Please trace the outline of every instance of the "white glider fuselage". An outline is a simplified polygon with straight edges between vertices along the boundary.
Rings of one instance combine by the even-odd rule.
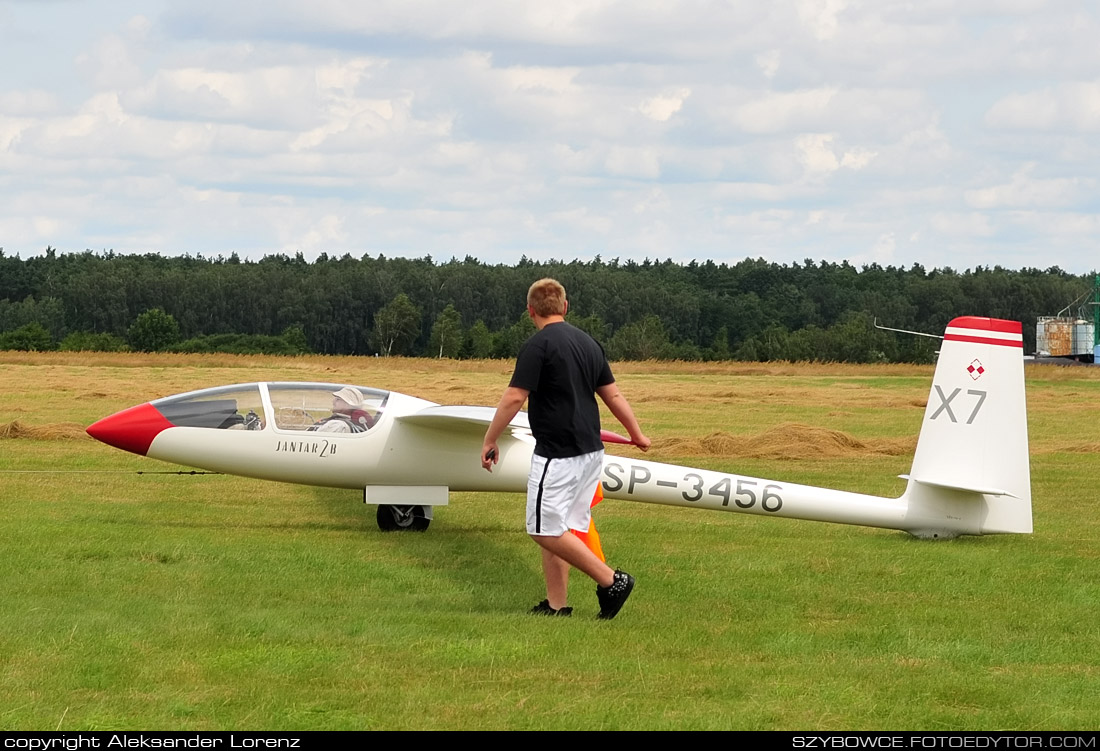
[[[458,434],[398,420],[400,415],[413,415],[437,404],[391,391],[375,426],[362,433],[339,433],[280,428],[270,420],[259,430],[212,430],[200,427],[172,427],[156,435],[146,455],[158,459],[219,472],[308,485],[356,489],[372,486],[447,486],[453,490],[513,490],[525,479],[527,470],[513,454],[508,462],[502,458],[503,471],[491,477],[478,464],[479,439],[471,460],[470,450],[472,431],[464,429]],[[266,399],[270,383],[243,384],[256,387]]]
[[[403,394],[353,386],[364,396],[360,422],[355,431],[329,415],[328,402],[345,384],[270,382],[225,386],[168,397],[111,415],[87,430],[105,443],[169,462],[219,472],[285,482],[364,490],[364,499],[371,503],[443,505],[449,491],[525,492],[534,442],[524,413],[520,413],[498,442],[501,455],[491,474],[480,467],[481,442],[494,411],[491,407],[445,407]],[[887,498],[610,455],[605,460],[602,481],[605,498],[901,530],[924,537],[1031,532],[1031,508],[1020,324],[983,318],[959,318],[948,326],[906,489],[900,498]]]

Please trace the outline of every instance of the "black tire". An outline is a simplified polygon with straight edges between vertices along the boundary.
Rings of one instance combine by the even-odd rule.
[[[377,509],[377,522],[380,530],[385,532],[402,531],[424,531],[428,529],[431,520],[426,517],[426,507],[420,506],[379,505]]]

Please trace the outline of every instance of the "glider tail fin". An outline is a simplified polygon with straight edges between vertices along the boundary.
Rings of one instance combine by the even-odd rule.
[[[978,317],[959,317],[948,323],[938,360],[906,491],[910,531],[917,536],[935,537],[962,534],[1029,533],[1033,531],[1023,361],[1022,325],[1018,322]]]

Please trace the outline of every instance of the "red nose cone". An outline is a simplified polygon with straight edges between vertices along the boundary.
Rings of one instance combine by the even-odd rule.
[[[87,428],[87,433],[98,440],[111,446],[145,456],[153,440],[162,430],[173,426],[152,404],[146,403],[122,411],[102,419]]]

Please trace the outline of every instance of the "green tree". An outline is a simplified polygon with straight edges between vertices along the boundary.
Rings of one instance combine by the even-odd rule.
[[[577,315],[570,311],[566,317],[566,321],[577,328],[585,332],[598,342],[602,344],[606,343],[608,338],[607,333],[608,327],[598,315],[594,314],[584,317]]]
[[[430,339],[430,351],[439,358],[457,358],[463,343],[463,334],[461,314],[449,303],[437,318],[432,327]]]
[[[71,332],[107,333],[124,339],[140,312],[160,307],[176,316],[181,339],[227,335],[282,337],[288,327],[301,326],[311,350],[328,354],[365,354],[385,350],[376,330],[381,310],[401,292],[420,313],[414,339],[386,338],[392,352],[438,356],[439,346],[430,344],[432,325],[448,303],[496,335],[489,349],[486,330],[470,331],[460,355],[512,357],[533,329],[527,320],[515,321],[530,282],[545,275],[560,279],[569,291],[572,323],[609,346],[611,333],[625,329],[617,344],[625,346],[633,325],[658,315],[670,346],[656,348],[656,357],[722,357],[721,329],[725,327],[729,351],[737,358],[929,362],[935,355],[935,339],[877,331],[873,323],[938,335],[953,317],[974,314],[1024,322],[1024,352],[1035,351],[1035,318],[1066,312],[1089,318],[1093,275],[1079,276],[1058,269],[980,267],[970,270],[907,268],[812,261],[786,265],[748,258],[736,263],[596,260],[591,262],[521,259],[515,266],[486,265],[471,257],[439,264],[428,257],[417,259],[322,255],[312,263],[300,255],[269,255],[258,261],[221,257],[60,253],[47,247],[45,254],[23,259],[0,252],[0,332],[9,332],[36,321],[58,342]],[[243,339],[217,346],[274,346],[266,341]],[[300,336],[290,344],[300,351]]]
[[[827,332],[812,324],[802,329],[793,332],[786,339],[782,359],[794,362],[809,362],[831,360],[826,340]]]
[[[128,349],[126,342],[121,338],[109,333],[97,333],[81,331],[69,333],[60,343],[58,349],[62,351],[84,351],[113,352],[124,351]]]
[[[733,359],[746,362],[756,362],[760,360],[758,344],[756,337],[750,337],[741,343],[733,355]]]
[[[735,359],[745,361],[772,361],[788,359],[789,340],[790,336],[786,329],[780,325],[774,324],[769,326],[757,335],[752,336],[744,340],[735,353]],[[810,359],[821,359],[819,358],[806,358]]]
[[[281,337],[295,354],[308,354],[310,351],[304,329],[301,325],[296,324],[286,327],[282,332]]]
[[[138,351],[150,352],[161,351],[178,342],[180,338],[180,326],[174,317],[158,307],[146,311],[138,316],[128,330],[128,336],[131,346]]]
[[[65,334],[65,315],[62,300],[52,297],[43,297],[37,300],[32,296],[28,296],[20,302],[12,302],[8,300],[0,300],[0,331],[14,330],[31,323],[38,323],[49,332],[53,339],[59,339]]]
[[[387,356],[409,354],[409,350],[420,334],[420,311],[411,301],[405,293],[400,293],[389,303],[377,311],[374,318],[373,344],[380,354]]]
[[[0,334],[0,350],[35,351],[48,351],[54,348],[53,338],[48,330],[38,322],[31,322],[11,331]]]
[[[493,352],[496,357],[507,359],[516,358],[523,344],[537,330],[528,313],[524,311],[513,325],[498,332],[495,337]]]
[[[303,353],[280,336],[249,334],[217,334],[206,336],[199,336],[178,343],[167,349],[172,352],[195,353],[217,352],[239,354],[295,355]]]
[[[624,326],[614,333],[608,343],[608,355],[612,360],[649,360],[668,356],[670,348],[669,336],[660,318],[655,315],[649,315],[641,320]]]
[[[705,359],[703,351],[691,340],[684,340],[679,342],[669,344],[658,356],[661,359],[684,361],[699,361]]]
[[[711,345],[703,354],[705,359],[719,361],[729,360],[732,356],[729,345],[729,336],[727,326],[721,326],[717,332]]]
[[[463,355],[468,358],[477,359],[486,359],[493,356],[493,336],[484,322],[479,318],[467,332],[463,348]]]
[[[825,359],[841,362],[864,363],[890,361],[887,353],[891,351],[893,340],[887,333],[874,328],[872,318],[865,313],[849,312],[842,317],[841,321],[829,328],[826,333],[825,339],[828,355]]]

